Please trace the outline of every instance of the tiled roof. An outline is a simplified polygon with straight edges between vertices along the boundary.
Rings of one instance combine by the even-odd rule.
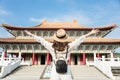
[[[86,30],[90,30],[93,28],[84,26],[78,24],[77,21],[69,22],[47,22],[45,21],[40,24],[35,26],[25,26],[27,27],[23,26],[22,27],[18,26],[14,26],[6,24],[2,24],[2,27],[4,27],[8,29],[15,30],[26,30],[24,29],[31,30],[35,30],[48,29],[57,29],[61,28],[66,29],[79,29],[77,30],[81,29],[82,31],[82,29]],[[98,29],[103,30],[109,29],[117,27],[117,25],[115,24],[111,24],[113,25],[108,25],[100,27],[97,27]]]
[[[89,38],[85,40],[85,43],[119,43],[120,45],[120,39],[107,38]]]
[[[88,38],[82,43],[116,43],[120,44],[120,39],[104,38]],[[0,43],[35,43],[37,42],[33,39],[24,39],[10,38],[0,38]],[[47,41],[52,42],[53,42],[53,39],[51,38],[46,38]],[[75,40],[76,39],[70,38],[69,41],[70,42]]]

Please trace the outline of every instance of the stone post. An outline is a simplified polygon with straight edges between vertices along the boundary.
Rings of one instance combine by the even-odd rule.
[[[2,65],[4,62],[4,52],[2,52],[1,61]]]
[[[114,61],[114,56],[112,52],[110,53],[111,57],[110,61]]]
[[[102,61],[105,62],[105,56],[102,56]]]
[[[94,62],[96,59],[96,53],[94,53]]]
[[[21,52],[20,50],[18,57],[20,60],[21,58]]]
[[[10,54],[9,56],[9,62],[13,61],[12,60],[12,56]]]

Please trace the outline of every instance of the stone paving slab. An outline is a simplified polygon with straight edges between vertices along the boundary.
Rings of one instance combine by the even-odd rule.
[[[1,80],[50,80],[48,79],[40,79],[42,73],[45,67],[46,66],[28,66],[24,67],[21,67],[11,74],[2,79],[0,79]],[[112,80],[110,79],[105,76],[100,72],[96,69],[93,68],[95,67],[78,66],[80,67],[77,66],[73,67],[75,66],[71,66],[73,74],[74,74],[74,80]],[[114,80],[120,80],[120,77],[116,77],[116,79]],[[78,70],[75,69],[79,68],[78,69]],[[75,72],[73,72],[74,69]],[[88,70],[88,74],[87,72]],[[90,74],[91,72],[91,76]],[[76,73],[78,74],[75,74]]]
[[[10,74],[4,78],[0,80],[40,80],[40,77],[45,67],[46,66],[24,66],[20,67]]]

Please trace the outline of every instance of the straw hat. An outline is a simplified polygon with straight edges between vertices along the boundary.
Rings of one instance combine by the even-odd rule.
[[[68,36],[65,30],[63,29],[59,29],[59,31],[58,29],[56,33],[54,33],[53,38],[55,41],[62,42],[68,42]]]

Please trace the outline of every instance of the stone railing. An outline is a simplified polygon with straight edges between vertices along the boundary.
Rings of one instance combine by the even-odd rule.
[[[29,61],[24,61],[24,60],[23,58],[20,64],[20,65],[24,65],[31,66],[32,64],[32,59],[28,60]]]
[[[19,57],[15,58],[12,58],[10,55],[9,58],[5,58],[4,55],[4,53],[3,53],[0,59],[1,72],[0,73],[0,78],[2,78],[9,74],[10,73],[18,67],[20,66],[21,60],[21,54],[20,52]]]
[[[96,58],[94,62],[94,66],[100,70],[100,71],[110,78],[110,79],[115,80],[115,78],[112,73],[111,68],[113,61],[113,59],[107,58],[106,59],[103,55],[102,58]]]
[[[95,66],[97,68],[103,73],[110,78],[114,80],[115,78],[112,73],[111,67],[118,66],[116,67],[120,66],[120,58],[105,58],[105,56],[102,56],[102,58],[94,58],[94,61],[88,61],[86,58],[86,65],[90,66],[91,65]]]

